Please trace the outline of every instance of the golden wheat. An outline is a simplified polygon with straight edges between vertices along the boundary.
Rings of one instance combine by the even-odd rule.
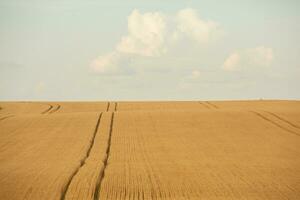
[[[35,102],[0,102],[0,199],[159,199],[300,199],[300,101],[197,101],[193,102]]]

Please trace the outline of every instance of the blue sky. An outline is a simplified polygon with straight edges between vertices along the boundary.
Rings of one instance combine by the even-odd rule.
[[[127,1],[30,1],[0,0],[0,100],[200,100],[213,99],[217,100],[228,99],[300,99],[300,41],[299,37],[300,33],[299,17],[300,2],[295,0],[235,1],[170,1],[139,1],[135,0]]]

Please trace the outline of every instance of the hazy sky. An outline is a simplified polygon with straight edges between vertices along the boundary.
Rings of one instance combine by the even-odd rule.
[[[160,0],[96,1],[42,1],[0,0],[0,100],[160,100],[255,99],[259,98],[272,99],[300,99],[300,0],[237,0],[219,1],[215,0],[199,1]]]

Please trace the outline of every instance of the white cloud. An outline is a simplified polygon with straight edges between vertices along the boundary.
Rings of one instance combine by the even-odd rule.
[[[166,33],[167,33],[166,28],[166,22],[165,18],[162,13],[156,12],[149,12],[142,15],[138,10],[134,10],[128,18],[128,35],[121,38],[121,42],[117,46],[117,51],[124,53],[140,55],[141,56],[156,56],[160,55],[166,51],[165,47]]]
[[[225,60],[222,66],[223,69],[229,71],[233,71],[240,70],[244,68],[262,67],[266,67],[270,66],[274,58],[273,51],[273,49],[268,47],[262,46],[258,46],[258,47],[241,50],[233,53],[228,56]]]
[[[236,69],[240,63],[240,54],[238,53],[232,53],[225,61],[223,65],[223,69],[226,70],[227,70],[231,71]]]
[[[92,70],[98,73],[103,74],[111,74],[120,73],[122,69],[119,67],[122,66],[125,68],[128,64],[130,59],[125,56],[127,55],[123,55],[117,52],[112,52],[101,56],[100,56],[91,62],[91,66]]]
[[[197,11],[193,9],[189,8],[181,10],[177,13],[177,17],[178,25],[177,23],[178,30],[187,36],[201,43],[210,41],[211,40],[215,37],[216,37],[218,30],[218,25],[216,22],[207,20],[207,21],[204,20],[199,17]]]
[[[116,46],[116,49],[110,53],[97,57],[91,64],[91,68],[96,72],[101,74],[114,73],[120,72],[122,68],[129,58],[135,58],[136,56],[143,57],[157,57],[162,56],[168,52],[170,45],[182,38],[188,38],[196,41],[200,44],[204,42],[208,42],[215,37],[218,29],[217,23],[210,21],[206,21],[200,18],[196,10],[189,8],[179,11],[175,16],[169,15],[159,12],[152,12],[140,13],[140,11],[136,9],[128,16],[128,34],[122,37],[120,41]]]

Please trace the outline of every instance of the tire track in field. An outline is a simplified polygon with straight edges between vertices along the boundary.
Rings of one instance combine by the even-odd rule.
[[[74,171],[69,178],[66,185],[64,187],[61,194],[60,200],[64,200],[70,185],[73,179],[86,162],[86,161],[90,155],[91,150],[94,145],[96,135],[98,131],[99,126],[101,121],[102,113],[100,113],[96,124],[95,129],[93,133],[92,137],[90,141],[90,144],[87,151],[85,156],[80,160],[80,164]]]
[[[210,109],[211,109],[209,106],[200,101],[198,103],[205,107],[205,108]]]
[[[278,119],[290,125],[291,126],[293,126],[295,128],[300,129],[300,126],[297,125],[291,122],[276,114],[269,111],[264,111],[267,113],[268,113]]]
[[[216,105],[208,101],[203,101],[205,102],[198,101],[198,103],[199,103],[203,106],[208,109],[218,109],[220,108]]]
[[[96,184],[95,190],[94,193],[94,200],[99,200],[100,198],[100,191],[103,179],[104,179],[105,175],[105,171],[107,167],[107,163],[110,155],[111,141],[113,129],[114,117],[114,112],[112,112],[110,127],[109,132],[109,136],[107,144],[106,153],[106,154],[103,161],[104,165],[99,174],[99,178]]]
[[[107,106],[106,112],[108,112],[110,107],[110,101],[109,103],[108,101]]]
[[[208,101],[206,101],[207,104],[216,109],[218,109],[220,108],[216,105]]]
[[[1,121],[14,116],[15,115],[9,115],[11,116],[7,116],[0,118],[0,122]]]
[[[61,107],[61,105],[57,104],[56,108],[55,108],[48,112],[50,114],[52,114],[58,111]]]
[[[40,114],[45,114],[49,112],[50,112],[53,107],[50,103],[49,106],[49,108],[48,108],[44,111]]]
[[[118,111],[117,110],[118,103],[116,101],[115,104],[114,111]]]
[[[249,111],[252,113],[262,119],[269,122],[270,123],[274,125],[287,132],[291,133],[295,135],[300,136],[300,134],[296,132],[292,131],[281,125],[280,124],[273,121],[264,115],[260,113],[253,111]]]

